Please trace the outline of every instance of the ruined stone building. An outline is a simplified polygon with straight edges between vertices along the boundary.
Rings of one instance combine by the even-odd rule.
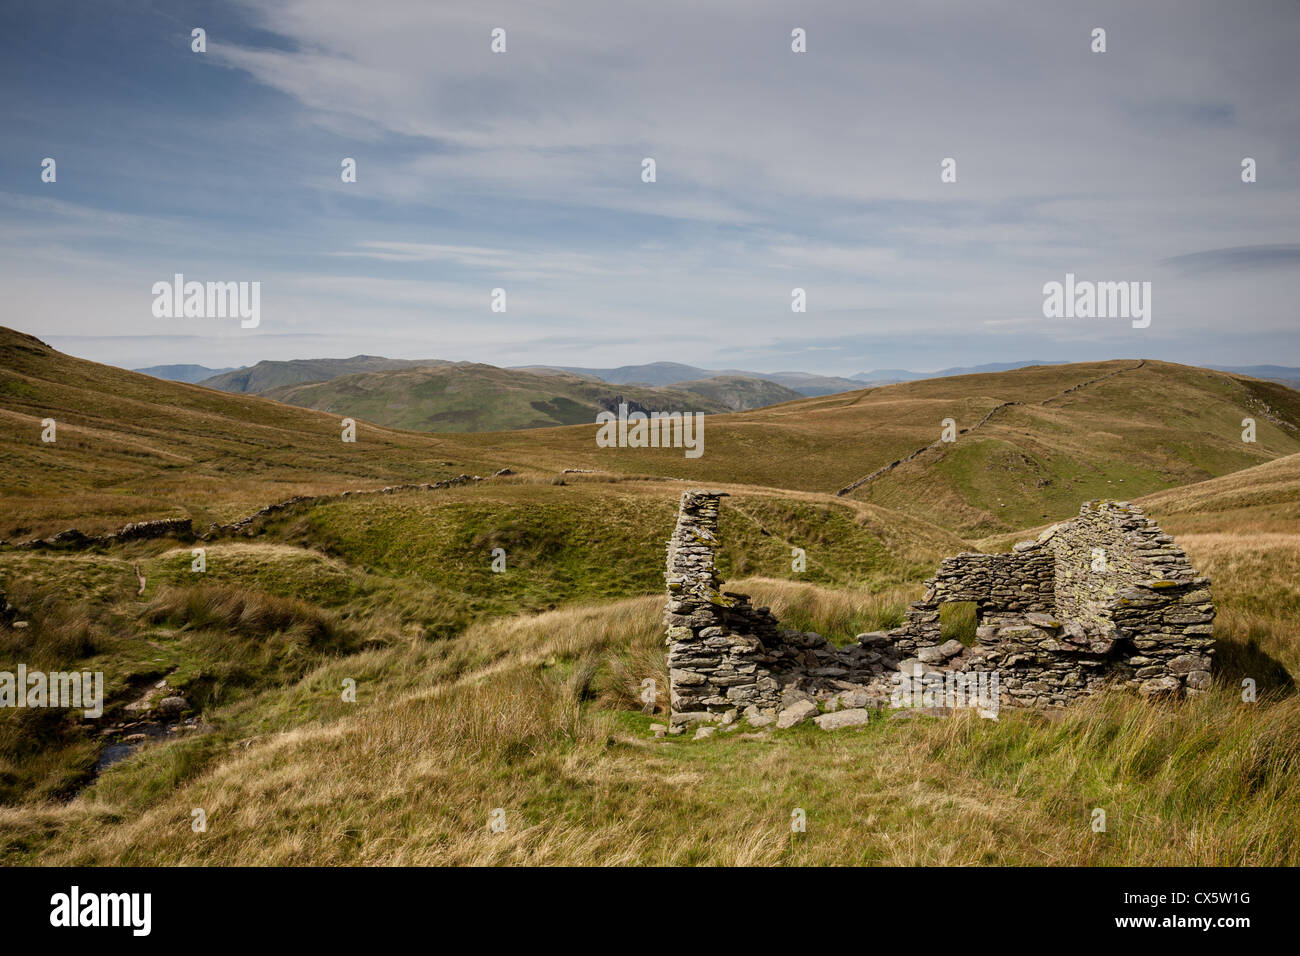
[[[1196,694],[1210,686],[1213,609],[1208,580],[1197,576],[1183,552],[1140,509],[1125,502],[1086,502],[1077,516],[1002,554],[967,553],[946,558],[896,630],[859,635],[858,644],[838,649],[818,635],[782,628],[767,607],[753,607],[746,596],[721,590],[715,564],[721,492],[693,491],[683,493],[677,524],[668,546],[666,615],[672,722],[676,725],[737,719],[740,714],[766,721],[795,699],[815,700],[847,694],[858,699],[854,706],[884,706],[899,672],[996,672],[1001,706],[1060,707],[1111,682],[1132,686],[1145,696]],[[972,602],[977,623],[973,645],[941,639],[940,606],[950,602]]]

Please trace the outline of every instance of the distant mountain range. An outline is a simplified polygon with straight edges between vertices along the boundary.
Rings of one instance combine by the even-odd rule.
[[[606,368],[538,365],[516,366],[511,368],[541,373],[558,371],[594,378],[608,383],[665,386],[720,377],[748,378],[774,382],[809,397],[882,384],[1013,370],[1035,365],[1044,366],[1068,364],[1060,360],[1027,360],[947,368],[937,371],[921,372],[903,369],[877,369],[843,377],[795,371],[768,373],[734,369],[714,370],[679,363],[661,362]],[[359,372],[456,364],[443,359],[408,360],[361,355],[346,359],[320,359],[259,362],[252,367],[210,368],[200,365],[161,365],[133,370],[167,380],[198,383],[231,392],[258,392],[285,385],[319,381]],[[1207,365],[1203,367],[1291,384],[1300,383],[1300,368],[1271,365],[1237,366]]]
[[[994,363],[970,367],[954,367],[935,372],[918,372],[900,369],[880,369],[861,373],[848,377],[829,376],[796,371],[770,373],[731,369],[715,370],[668,362],[605,368],[547,366],[523,366],[528,370],[544,372],[559,371],[588,376],[612,383],[630,383],[652,385],[672,385],[683,381],[725,376],[755,378],[783,385],[809,398],[871,386],[926,379],[1012,370],[1035,365],[1058,365],[1067,363],[1059,361],[1026,360],[1018,362]]]
[[[252,366],[221,372],[199,382],[205,386],[233,393],[262,393],[278,387],[325,381],[352,374],[424,367],[433,367],[454,364],[445,360],[406,360],[364,355],[343,359],[308,359],[281,361],[262,361]]]
[[[598,377],[555,370],[505,369],[483,364],[428,360],[399,360],[361,355],[346,359],[263,361],[248,367],[221,371],[197,383],[227,393],[261,395],[292,405],[356,417],[395,428],[445,432],[501,431],[593,422],[598,411],[615,409],[625,401],[633,411],[692,411],[710,413],[745,410],[800,399],[802,393],[757,377],[725,375],[674,382],[671,386],[608,382]],[[192,381],[195,366],[181,368],[182,381]]]
[[[539,373],[562,372],[590,377],[613,384],[632,384],[654,386],[674,385],[682,382],[723,377],[758,379],[784,386],[805,397],[818,396],[863,388],[863,383],[852,379],[793,371],[787,372],[764,373],[733,369],[716,370],[669,362],[656,362],[647,364],[605,368],[573,367],[538,365],[516,367],[523,370]]]
[[[772,373],[709,369],[678,363],[660,362],[611,368],[536,366],[508,368],[435,359],[411,360],[362,355],[349,358],[266,361],[236,369],[209,369],[200,365],[154,366],[137,372],[238,394],[257,394],[302,407],[354,416],[388,426],[415,430],[461,432],[509,430],[592,422],[596,413],[626,401],[633,410],[722,412],[750,410],[784,402],[898,383],[1066,364],[1056,361],[1005,362],[921,372],[902,369],[875,369],[846,378],[793,371]],[[1300,369],[1267,365],[1217,368],[1300,388]]]
[[[188,364],[179,364],[175,365],[163,365],[134,369],[133,371],[164,380],[189,383],[197,383],[216,375],[222,374],[237,370],[233,368],[210,368],[202,365]]]
[[[721,377],[667,387],[608,383],[595,378],[564,373],[545,374],[471,363],[445,363],[434,366],[421,366],[342,375],[325,381],[275,387],[260,392],[262,396],[294,405],[359,418],[391,427],[422,431],[459,432],[501,431],[595,422],[597,412],[616,410],[620,403],[627,403],[632,411],[695,412],[716,413],[753,408],[803,398],[799,394],[774,383],[754,379]]]
[[[858,382],[876,385],[935,378],[943,378],[971,374],[980,374],[1013,370],[1033,366],[1047,366],[1068,364],[1062,361],[1027,360],[1018,362],[992,363],[968,367],[954,367],[932,372],[916,372],[898,369],[875,370],[856,374],[850,378]]]

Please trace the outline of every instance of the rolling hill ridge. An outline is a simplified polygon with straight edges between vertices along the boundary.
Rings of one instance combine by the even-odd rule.
[[[1217,371],[1146,360],[1044,366],[890,385],[707,418],[705,455],[692,460],[664,449],[596,448],[588,428],[557,429],[519,435],[466,436],[526,465],[560,460],[616,473],[672,476],[699,483],[735,482],[832,494],[839,492],[912,514],[968,536],[979,537],[1073,514],[1081,500],[1099,497],[1132,497],[1224,474],[1300,451],[1300,394],[1280,384]],[[1242,441],[1243,418],[1256,420],[1256,442]],[[954,421],[955,442],[941,442],[945,419]]]
[[[234,393],[262,393],[274,388],[329,380],[340,376],[370,372],[437,366],[451,364],[442,360],[405,360],[363,355],[342,359],[266,360],[249,367],[234,369],[202,379],[197,383],[206,387]]]
[[[331,413],[303,409],[262,398],[167,382],[63,355],[27,335],[0,331],[0,459],[6,466],[0,500],[13,504],[7,537],[61,530],[74,514],[100,521],[99,530],[135,518],[191,514],[226,521],[293,494],[357,487],[358,482],[434,481],[463,473],[490,474],[502,467],[541,477],[576,468],[625,478],[663,477],[835,495],[876,504],[974,538],[1072,515],[1082,499],[1110,496],[1133,497],[1222,475],[1300,451],[1300,394],[1276,383],[1170,363],[1134,360],[1038,367],[897,384],[751,410],[708,415],[704,456],[687,460],[679,449],[597,448],[593,415],[581,424],[497,432],[421,434],[368,423],[363,394],[330,401]],[[341,443],[338,420],[345,415],[360,421],[357,445]],[[59,444],[40,443],[40,422],[48,416],[59,420]],[[396,373],[449,382],[455,377],[445,366]],[[1241,441],[1245,416],[1257,421],[1256,442]],[[939,441],[946,418],[959,430],[953,443]],[[525,392],[519,407],[526,415],[542,417]]]

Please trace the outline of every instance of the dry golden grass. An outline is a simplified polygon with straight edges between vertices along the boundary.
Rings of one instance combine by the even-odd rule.
[[[1226,678],[1238,683],[1242,677],[1253,677],[1261,686],[1277,690],[1292,683],[1294,674],[1300,674],[1300,644],[1295,627],[1300,619],[1300,534],[1257,534],[1239,535],[1217,533],[1180,535],[1177,542],[1185,548],[1198,570],[1211,578],[1216,606],[1217,667]]]
[[[1122,693],[1100,698],[1057,716],[1005,711],[997,723],[972,717],[884,721],[830,735],[810,726],[759,738],[728,734],[702,741],[651,738],[637,695],[644,677],[664,682],[659,598],[644,598],[475,624],[454,641],[369,651],[329,663],[302,680],[299,689],[322,698],[320,716],[292,729],[229,744],[214,762],[142,804],[133,802],[130,761],[66,806],[0,810],[0,837],[10,859],[53,864],[757,864],[1293,864],[1300,861],[1290,836],[1300,797],[1300,702],[1295,698],[1242,706],[1229,690],[1177,705],[1153,706]],[[847,614],[844,594],[804,585],[757,581],[745,586],[780,608],[801,601],[810,614]],[[356,705],[333,701],[346,675],[360,675]],[[807,833],[791,832],[791,813],[798,807],[807,814]],[[193,808],[207,812],[208,832],[191,831]],[[1092,832],[1092,810],[1107,812],[1107,832]],[[497,807],[505,812],[505,833],[488,828]]]
[[[1216,478],[1149,495],[1139,502],[1173,534],[1222,532],[1237,536],[1300,534],[1300,454],[1293,454],[1273,461]]]
[[[771,578],[752,578],[727,585],[753,595],[756,603],[769,606],[783,625],[803,630],[816,631],[836,643],[841,644],[849,642],[859,633],[898,626],[902,621],[908,602],[917,598],[921,589],[918,585],[892,586],[873,591],[866,589],[842,590],[811,586],[801,582]]]

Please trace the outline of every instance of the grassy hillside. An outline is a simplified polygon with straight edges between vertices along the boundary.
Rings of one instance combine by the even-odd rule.
[[[832,494],[860,482],[849,495],[976,538],[1070,515],[1086,497],[1132,497],[1227,473],[1300,451],[1300,393],[1273,383],[1165,363],[1132,361],[1040,367],[895,385],[706,418],[704,456],[688,460],[681,449],[598,448],[593,423],[518,432],[424,435],[372,425],[351,399],[330,414],[158,380],[62,355],[29,337],[0,331],[0,501],[7,505],[0,537],[46,534],[72,525],[103,528],[137,518],[191,513],[201,522],[230,518],[293,494],[443,478],[461,472],[489,474],[502,467],[550,477],[571,468],[642,477],[668,477]],[[339,421],[345,414],[361,421],[356,445],[340,442]],[[41,420],[50,416],[60,423],[56,445],[40,443]],[[937,443],[944,418],[967,430],[952,444]],[[1242,443],[1240,421],[1248,415],[1257,420],[1257,443]],[[921,449],[923,453],[868,482],[862,479]],[[469,407],[484,408],[483,396],[469,396]],[[525,394],[515,408],[525,415],[530,407]],[[437,379],[439,372],[421,370],[407,373]]]
[[[1166,526],[1179,535],[1194,533],[1232,533],[1243,537],[1272,534],[1299,534],[1300,527],[1300,455],[1291,455],[1228,475],[1155,493],[1142,499],[1142,504]]]
[[[1080,500],[1102,497],[1129,498],[1231,472],[1300,450],[1300,394],[1277,384],[1165,363],[1146,362],[1066,393],[1007,407],[995,413],[983,426],[948,445],[939,446],[852,492],[855,497],[927,516],[943,513],[952,516],[943,524],[969,535],[987,534],[1001,528],[1023,526],[1072,514]],[[1257,421],[1257,442],[1242,442],[1242,419],[1249,416]]]
[[[1081,500],[1105,496],[1127,498],[1227,473],[1300,451],[1300,393],[1272,383],[1162,362],[1113,362],[1032,367],[1006,372],[904,383],[706,419],[704,456],[687,460],[679,449],[597,449],[590,428],[558,429],[521,436],[466,436],[539,468],[555,462],[622,473],[673,476],[697,482],[727,481],[833,494],[924,448],[920,456],[854,488],[851,497],[909,513],[970,536],[983,536],[1073,514]],[[1248,415],[1257,421],[1257,443],[1241,442],[1241,420]],[[942,420],[949,418],[963,431],[952,444],[940,443]]]
[[[726,402],[682,389],[611,385],[565,373],[542,374],[471,363],[459,363],[430,368],[417,368],[340,376],[328,381],[269,389],[263,395],[287,403],[416,431],[457,432],[501,431],[594,423],[599,411],[616,410],[620,399],[648,411],[698,411],[706,414],[730,410]],[[790,397],[783,389],[778,401]]]
[[[169,382],[63,355],[30,336],[0,328],[0,540],[46,535],[71,527],[100,531],[139,519],[191,515],[201,527],[214,520],[228,521],[288,496],[406,482],[430,482],[465,472],[489,474],[498,467],[485,451],[452,447],[445,439],[359,424],[356,444],[342,443],[339,417],[248,396],[229,395],[198,386]],[[56,442],[42,443],[43,419],[57,421]]]

